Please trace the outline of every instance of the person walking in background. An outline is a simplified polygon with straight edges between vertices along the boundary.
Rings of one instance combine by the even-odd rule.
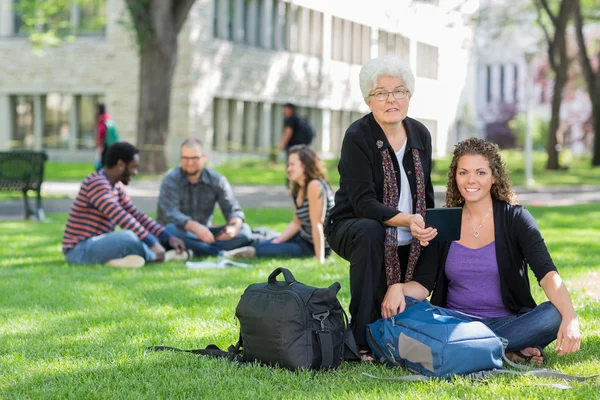
[[[114,122],[106,111],[105,105],[101,103],[102,104],[98,104],[98,119],[97,124],[96,147],[96,162],[95,166],[97,171],[102,168],[107,149],[113,144],[119,142],[119,136]]]
[[[345,133],[338,168],[340,175],[340,187],[335,196],[335,203],[325,227],[328,242],[334,251],[350,262],[351,328],[365,360],[371,360],[366,339],[366,326],[382,317],[391,317],[404,309],[404,292],[413,290],[412,276],[422,245],[426,245],[438,234],[435,229],[424,227],[425,209],[434,207],[434,193],[430,175],[432,166],[432,146],[430,133],[422,123],[407,116],[410,101],[414,91],[414,76],[407,63],[394,55],[369,60],[362,68],[359,75],[361,90],[371,113],[352,123]]]
[[[294,217],[285,230],[279,237],[269,240],[261,241],[257,244],[226,252],[224,256],[236,258],[271,257],[313,257],[322,264],[332,252],[324,236],[323,227],[333,205],[333,193],[327,178],[325,167],[314,151],[305,145],[297,145],[289,148],[289,155],[287,172],[291,185],[290,192],[295,208]]]
[[[168,233],[164,228],[136,208],[123,188],[138,173],[139,159],[139,150],[129,143],[120,142],[109,147],[105,155],[104,169],[89,175],[83,182],[69,214],[63,237],[62,246],[66,261],[71,264],[105,264],[109,266],[123,268],[138,268],[144,266],[146,262],[157,262],[175,260],[186,260],[191,257],[182,241]],[[164,246],[168,246],[174,249],[166,252]],[[114,231],[116,225],[120,227],[121,231]]]
[[[170,170],[165,174],[161,183],[158,203],[157,220],[166,226],[167,231],[183,240],[196,256],[215,256],[220,255],[226,250],[230,250],[250,244],[252,233],[250,227],[244,223],[245,216],[237,200],[227,179],[215,171],[204,167],[208,157],[203,151],[202,143],[194,138],[187,138],[181,146],[180,153],[181,165]],[[223,226],[212,227],[212,223],[214,208],[217,203],[228,223]]]
[[[303,144],[307,146],[311,144],[314,138],[314,131],[311,125],[303,118],[296,114],[296,106],[291,103],[284,104],[283,113],[285,118],[284,123],[284,132],[279,147],[279,151],[285,150],[286,154],[286,161],[289,156],[289,150],[292,146]]]

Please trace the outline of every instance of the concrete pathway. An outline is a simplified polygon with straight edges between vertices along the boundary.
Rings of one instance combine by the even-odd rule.
[[[553,187],[540,188],[532,190],[520,187],[516,188],[519,201],[523,205],[544,206],[558,206],[596,202],[600,202],[600,186],[559,186]],[[282,186],[250,185],[233,185],[234,192],[243,208],[282,208],[291,207],[291,202],[286,188]],[[67,196],[67,198],[51,198],[43,200],[43,206],[46,214],[68,212],[74,198],[77,194],[80,182],[44,182],[42,189],[43,195],[60,196]],[[136,206],[144,212],[155,212],[157,199],[159,191],[159,181],[133,181],[126,189]],[[22,199],[0,201],[0,220],[21,220],[24,216],[24,208]],[[440,206],[445,202],[445,187],[439,186],[434,188],[436,204]]]

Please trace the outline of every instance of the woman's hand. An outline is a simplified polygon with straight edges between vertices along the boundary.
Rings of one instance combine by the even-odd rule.
[[[559,356],[561,356],[578,351],[580,348],[580,344],[581,338],[577,316],[569,318],[563,318],[557,334],[556,347]]]
[[[420,214],[411,214],[409,218],[410,222],[409,226],[411,233],[413,237],[420,241],[421,246],[427,246],[431,240],[437,236],[437,229],[430,227],[425,229],[425,224],[423,218]]]
[[[388,318],[392,317],[397,314],[403,312],[406,306],[405,298],[403,291],[403,284],[397,283],[389,286],[383,300],[381,308],[381,313],[383,318]]]

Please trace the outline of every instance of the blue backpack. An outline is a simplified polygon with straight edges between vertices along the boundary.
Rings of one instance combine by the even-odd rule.
[[[487,326],[477,321],[465,321],[452,316],[443,315],[443,309],[431,305],[427,300],[423,300],[391,318],[381,319],[367,326],[367,341],[375,357],[386,365],[404,367],[417,374],[392,378],[380,378],[367,373],[362,373],[368,377],[392,381],[414,381],[435,378],[449,379],[455,375],[462,375],[472,379],[486,378],[491,375],[508,374],[562,379],[569,381],[582,381],[598,378],[598,374],[590,376],[574,376],[547,369],[535,369],[514,363],[505,357],[504,350],[508,343],[505,339],[498,338]],[[570,386],[561,384],[544,384],[564,389]],[[512,367],[517,370],[503,369],[503,362]]]
[[[486,326],[480,322],[466,322],[455,317],[442,315],[437,308],[425,300],[408,308],[403,312],[391,318],[381,319],[367,326],[367,341],[375,357],[382,362],[390,366],[403,366],[416,373],[430,377],[448,378],[456,374],[463,375],[502,368],[503,345],[500,339]]]

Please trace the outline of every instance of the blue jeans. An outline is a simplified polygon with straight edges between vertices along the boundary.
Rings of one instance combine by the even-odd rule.
[[[146,261],[156,261],[156,256],[147,244],[141,241],[137,235],[131,230],[123,230],[93,237],[79,243],[65,254],[65,260],[70,264],[103,264],[110,260],[124,257],[128,255],[138,255],[144,257]]]
[[[483,323],[499,337],[505,338],[508,342],[507,352],[511,352],[538,345],[543,348],[545,347],[557,338],[558,330],[562,321],[562,316],[556,308],[551,302],[548,301],[540,304],[530,311],[520,314],[494,318],[483,318],[470,315],[460,312],[441,307],[433,306],[443,315],[452,316],[467,321],[479,321]],[[409,307],[420,302],[415,299],[410,297],[406,297],[406,307]]]
[[[169,224],[164,228],[171,234],[183,240],[187,248],[192,250],[194,252],[194,256],[215,256],[222,255],[224,251],[230,250],[245,246],[250,245],[252,240],[251,237],[252,234],[251,229],[248,224],[243,224],[239,234],[231,240],[217,241],[213,243],[206,243],[200,240],[192,233],[179,228],[173,224]],[[217,227],[209,227],[209,229],[215,236],[226,226],[219,226]]]
[[[313,244],[301,238],[299,234],[297,234],[287,241],[282,243],[272,243],[273,239],[261,241],[253,246],[256,248],[256,256],[258,257],[271,258],[280,257],[301,258],[314,257],[315,255]],[[331,253],[331,249],[325,249],[325,256],[329,256]]]

